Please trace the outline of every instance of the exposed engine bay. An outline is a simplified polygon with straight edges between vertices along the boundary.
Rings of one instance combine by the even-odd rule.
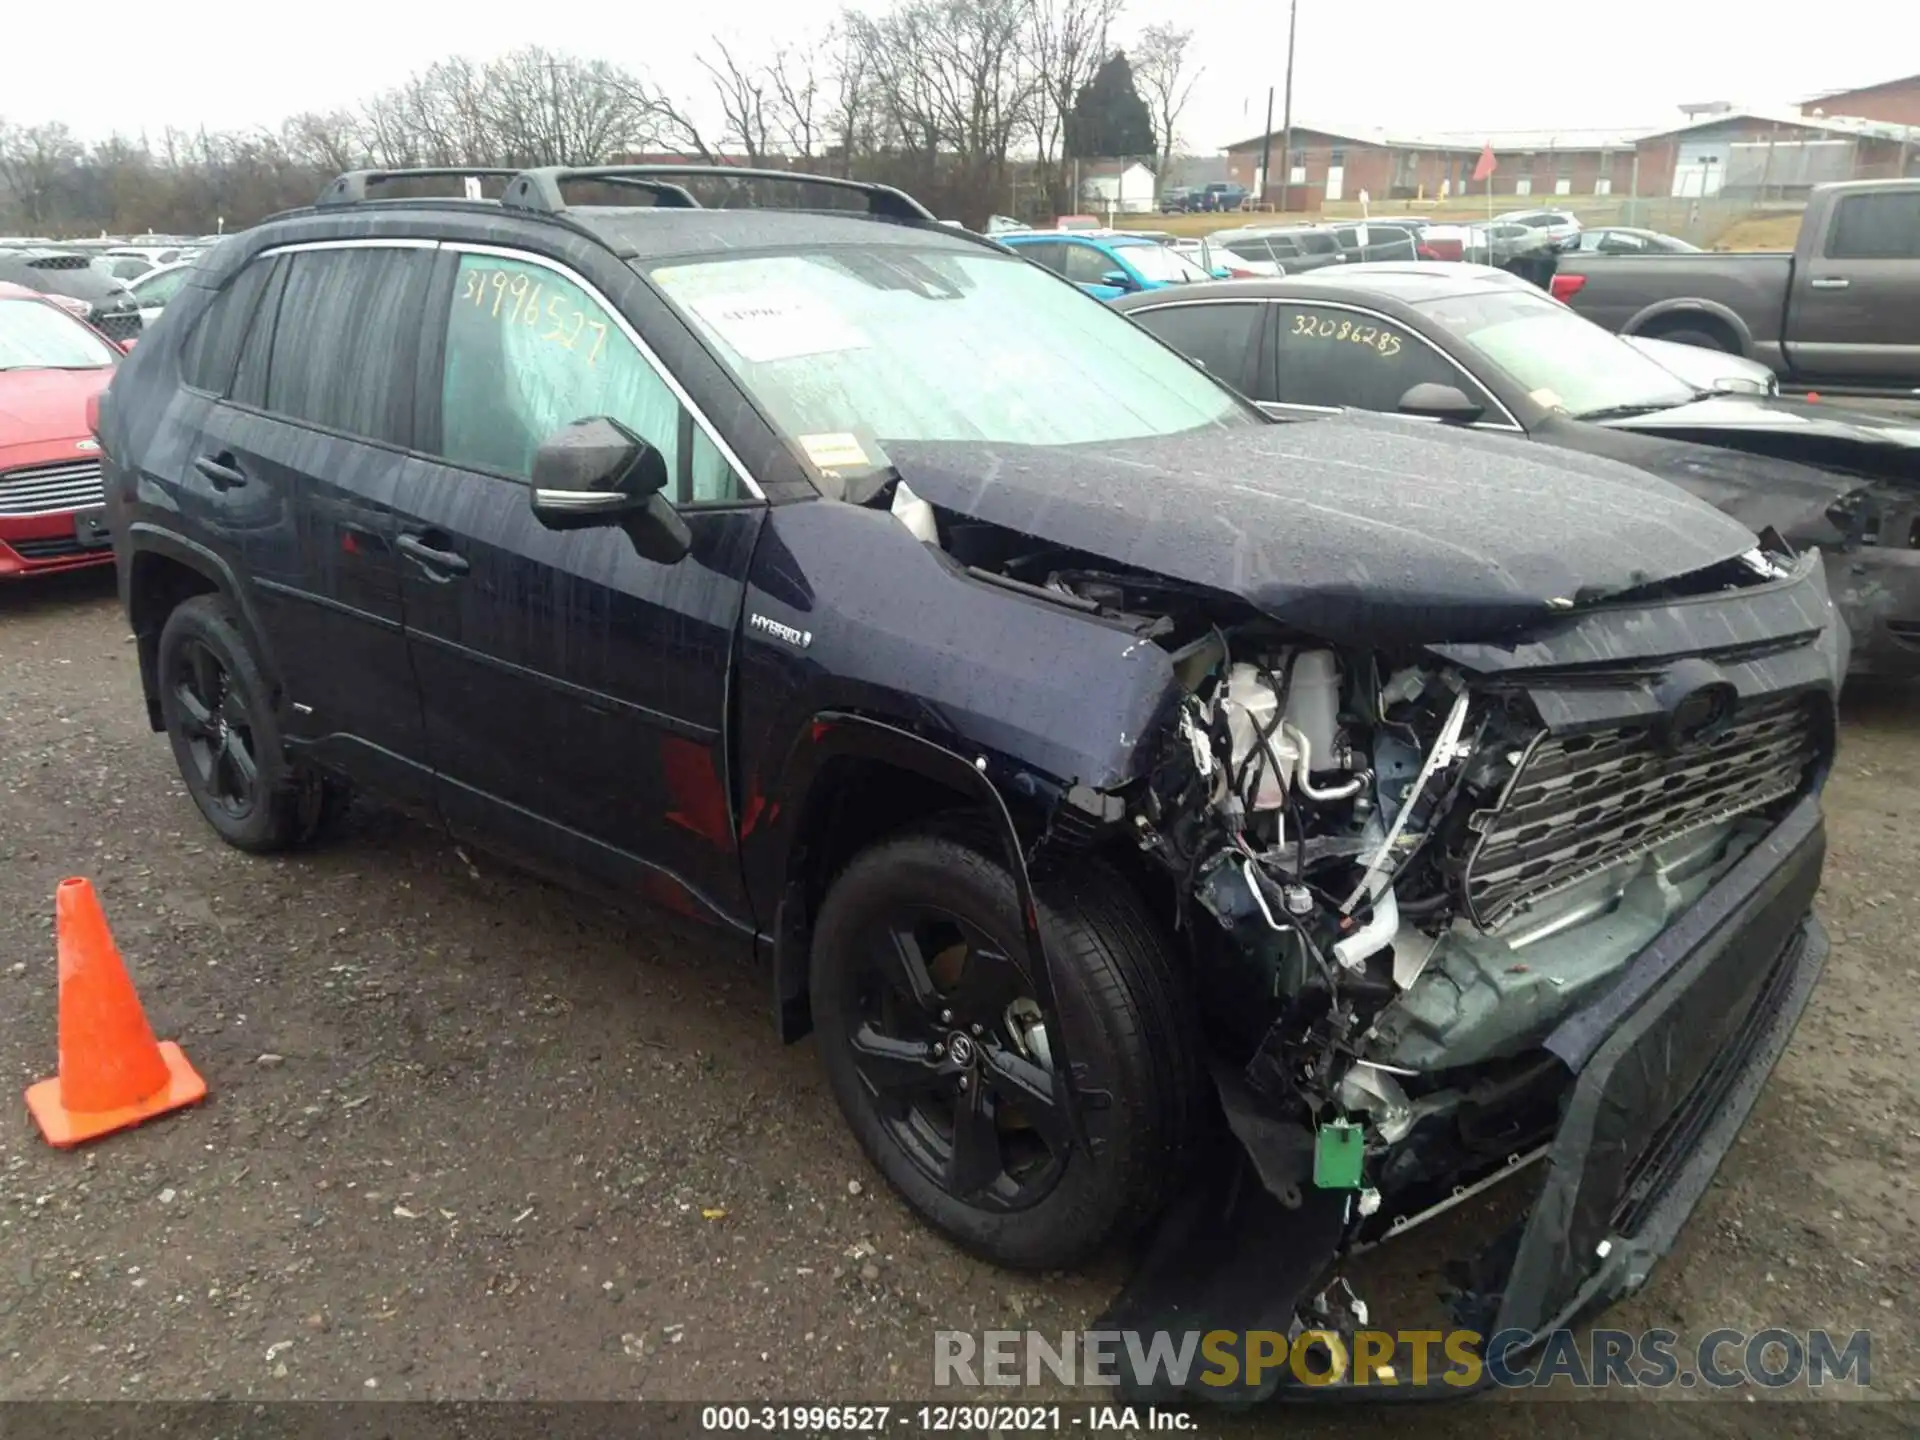
[[[1341,651],[1180,583],[1114,569],[942,515],[943,549],[978,579],[1041,596],[1130,630],[1167,651],[1182,698],[1154,745],[1148,776],[1122,796],[1131,840],[1169,874],[1225,1113],[1271,1194],[1292,1205],[1310,1185],[1350,1188],[1354,1215],[1401,1221],[1550,1135],[1566,1073],[1538,1044],[1561,1019],[1606,988],[1629,960],[1733,866],[1769,828],[1768,814],[1802,790],[1815,744],[1805,708],[1784,699],[1745,707],[1716,692],[1679,736],[1651,725],[1552,735],[1521,686],[1480,682],[1427,652]],[[1776,559],[1758,551],[1671,589],[1676,596],[1739,589],[1780,575]]]
[[[1175,656],[1188,693],[1133,818],[1140,844],[1176,873],[1227,1111],[1270,1191],[1287,1200],[1328,1175],[1326,1130],[1361,1126],[1365,1165],[1347,1168],[1362,1213],[1406,1213],[1434,1189],[1539,1142],[1553,1127],[1559,1086],[1537,1043],[1734,864],[1766,828],[1742,819],[1798,791],[1808,754],[1794,711],[1710,718],[1700,751],[1663,749],[1654,735],[1619,731],[1569,738],[1550,737],[1519,694],[1477,693],[1464,675],[1443,665],[1415,663],[1382,672],[1377,660],[1263,635],[1257,627],[1207,633]]]

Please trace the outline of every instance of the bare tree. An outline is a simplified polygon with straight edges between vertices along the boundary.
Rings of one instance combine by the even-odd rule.
[[[1108,53],[1108,36],[1122,9],[1122,0],[1028,0],[1028,53],[1035,73],[1032,131],[1051,208],[1072,208],[1071,186],[1066,179],[1065,123],[1079,93],[1088,84]]]
[[[1188,51],[1193,32],[1168,24],[1147,26],[1129,52],[1134,78],[1152,113],[1160,151],[1157,181],[1165,185],[1176,140],[1179,121],[1202,71],[1188,68]]]
[[[771,147],[770,87],[764,67],[739,60],[717,36],[711,41],[719,56],[717,61],[702,55],[699,62],[711,79],[723,120],[722,144],[739,146],[753,166],[764,164]]]

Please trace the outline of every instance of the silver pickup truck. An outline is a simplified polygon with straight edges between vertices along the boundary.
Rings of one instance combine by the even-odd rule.
[[[1825,184],[1813,189],[1793,253],[1606,255],[1574,252],[1560,257],[1552,283],[1553,294],[1586,317],[1622,335],[1640,335],[1723,350],[1764,362],[1790,385],[1908,393],[1920,390],[1920,179]]]

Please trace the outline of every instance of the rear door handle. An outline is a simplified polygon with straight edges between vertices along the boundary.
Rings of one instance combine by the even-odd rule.
[[[223,491],[248,484],[247,477],[234,465],[234,458],[230,453],[222,452],[216,456],[200,456],[194,462],[196,470],[212,483],[215,489]]]
[[[403,534],[396,541],[396,549],[414,561],[433,579],[443,581],[465,575],[469,570],[469,561],[455,552],[430,545],[419,535]]]
[[[1810,280],[1810,287],[1815,289],[1832,290],[1842,290],[1849,287],[1850,281],[1843,277],[1817,277]]]

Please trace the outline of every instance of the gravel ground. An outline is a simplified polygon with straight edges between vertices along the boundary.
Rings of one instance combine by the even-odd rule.
[[[0,1065],[17,1092],[54,1067],[53,886],[70,873],[93,878],[159,1035],[180,1040],[214,1092],[206,1106],[68,1156],[42,1145],[17,1101],[0,1150],[0,1398],[461,1398],[848,1399],[929,1394],[933,1329],[1084,1325],[1123,1277],[1121,1259],[1071,1277],[1015,1277],[963,1258],[920,1226],[871,1173],[833,1109],[810,1045],[776,1045],[758,972],[476,857],[471,864],[429,828],[370,814],[325,849],[295,859],[254,859],[219,845],[194,812],[138,700],[135,657],[106,576],[0,591]],[[1836,949],[1812,1008],[1718,1181],[1652,1285],[1607,1320],[1625,1326],[1872,1329],[1876,1393],[1920,1397],[1914,1040],[1920,972],[1910,937],[1920,924],[1920,722],[1909,691],[1850,695],[1841,761],[1828,793],[1832,845],[1822,906]],[[1753,1417],[1742,1406],[1634,1405],[1633,1429],[1651,1433]],[[1496,1405],[1447,1410],[1481,1435],[1531,1433],[1527,1411]],[[1822,1410],[1819,1433],[1880,1427],[1883,1406]],[[1436,1278],[1411,1254],[1400,1270],[1430,1291]],[[1294,1434],[1336,1423],[1290,1413]],[[1392,1314],[1393,1295],[1369,1294],[1376,1315]]]

